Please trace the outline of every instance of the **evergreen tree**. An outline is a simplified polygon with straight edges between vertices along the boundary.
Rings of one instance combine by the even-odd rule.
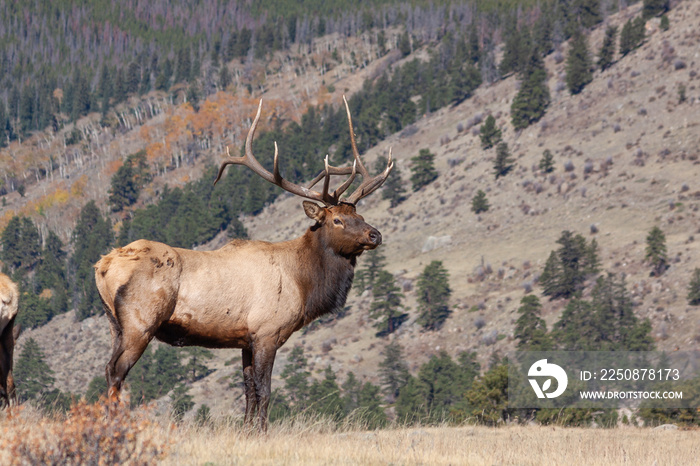
[[[207,404],[201,404],[196,413],[195,418],[195,424],[199,426],[204,426],[210,424],[211,420],[211,410]]]
[[[290,352],[285,366],[281,374],[281,376],[284,381],[287,398],[294,409],[298,411],[302,411],[308,406],[309,396],[309,378],[310,374],[307,369],[307,360],[302,346],[295,346]]]
[[[579,31],[573,36],[567,59],[566,68],[566,80],[567,86],[571,94],[577,94],[581,92],[586,85],[592,81],[591,62],[588,49],[587,41],[585,35]]]
[[[17,387],[17,392],[21,401],[26,401],[32,399],[37,399],[42,395],[49,392],[54,383],[53,371],[45,361],[45,354],[33,338],[29,338],[24,344],[21,352],[18,357],[13,371]]]
[[[394,164],[394,168],[385,182],[382,189],[382,199],[386,199],[390,200],[390,207],[393,208],[397,206],[406,199],[406,191],[403,182],[400,169],[395,160]],[[379,156],[375,165],[375,171],[382,171],[386,167],[387,159],[383,156]]]
[[[411,52],[411,43],[409,35],[406,29],[400,37],[398,45],[398,48],[402,55],[402,57],[408,56]]]
[[[634,19],[628,20],[624,25],[621,32],[620,37],[619,49],[622,56],[625,56],[633,50],[640,46],[644,39],[645,35],[645,22],[641,16]]]
[[[646,239],[645,261],[647,259],[652,266],[651,276],[661,276],[669,266],[667,254],[666,239],[662,230],[656,225],[649,233]]]
[[[404,296],[395,281],[393,275],[385,270],[380,270],[377,276],[372,290],[373,298],[369,311],[369,316],[378,321],[373,325],[381,331],[377,334],[385,336],[394,332],[408,316],[402,312],[403,307],[402,300]]]
[[[418,307],[419,315],[417,322],[426,329],[431,330],[436,330],[440,328],[451,312],[448,305],[449,300],[452,291],[449,286],[449,275],[441,261],[432,261],[424,270],[419,277],[417,285],[418,298]]]
[[[71,268],[75,277],[74,284],[74,303],[77,303],[77,317],[81,320],[98,313],[102,310],[101,300],[95,284],[93,264],[99,260],[102,254],[107,253],[113,242],[113,235],[109,219],[105,219],[97,207],[94,201],[89,201],[81,210],[78,221],[72,235],[75,249],[71,262]]]
[[[379,274],[383,269],[386,263],[386,259],[380,249],[376,248],[364,254],[364,259],[362,259],[362,263],[363,267],[359,267],[355,275],[354,283],[358,293],[361,295],[367,288],[372,289],[375,285],[375,283]]]
[[[646,20],[650,18],[664,14],[670,10],[670,0],[643,0],[642,17]]]
[[[626,287],[624,276],[618,278],[613,274],[609,273],[606,277],[600,277],[591,293],[591,298],[594,315],[594,321],[598,331],[598,349],[608,348],[612,351],[650,351],[654,349],[654,341],[650,334],[651,326],[648,319],[640,323],[633,311],[633,304]]]
[[[521,299],[521,304],[517,311],[520,315],[516,322],[514,336],[518,341],[517,348],[522,351],[545,351],[551,349],[545,322],[541,317],[541,311],[542,307],[538,298],[534,295],[527,295]]]
[[[10,220],[0,236],[0,244],[2,244],[2,249],[0,256],[6,273],[22,276],[35,267],[41,256],[41,247],[39,233],[33,221],[27,217],[13,216]]]
[[[411,170],[412,174],[411,179],[412,187],[413,191],[417,191],[433,181],[438,177],[438,174],[434,167],[434,154],[431,153],[429,149],[425,148],[419,150],[419,155],[411,158],[412,163]]]
[[[521,84],[518,92],[511,105],[511,118],[515,129],[523,129],[531,124],[540,120],[545,113],[550,101],[550,95],[546,81],[547,77],[543,62],[537,50],[532,50],[529,55],[529,59],[521,74]]]
[[[344,415],[344,404],[340,394],[340,388],[336,381],[336,376],[329,364],[324,371],[324,378],[319,381],[314,381],[309,388],[308,397],[308,409],[312,412],[331,419],[337,423]]]
[[[189,393],[189,387],[182,383],[178,383],[173,389],[171,395],[172,402],[171,407],[171,416],[176,423],[182,422],[184,415],[193,408],[195,403],[192,401],[193,397]]]
[[[183,381],[187,375],[185,367],[181,364],[179,350],[168,345],[159,345],[155,351],[151,351],[151,347],[147,348],[129,373],[129,380],[131,392],[131,405],[135,406],[149,402],[169,393]]]
[[[549,149],[545,149],[539,163],[539,169],[544,173],[551,173],[554,169],[553,155]]]
[[[105,396],[107,392],[108,388],[105,376],[101,374],[100,376],[96,376],[91,379],[85,394],[85,400],[90,404],[98,402],[101,396]]]
[[[580,26],[586,29],[588,29],[601,22],[603,18],[602,17],[600,0],[574,0],[573,8],[577,15]]]
[[[38,289],[44,290],[48,289],[51,290],[51,314],[55,315],[66,312],[68,309],[67,281],[66,260],[67,254],[63,249],[63,245],[60,239],[53,231],[49,230],[45,243],[40,262],[38,266],[35,278]]]
[[[539,281],[543,289],[543,294],[553,299],[561,297],[569,298],[579,291],[587,277],[596,273],[599,267],[597,249],[597,243],[593,240],[589,246],[581,235],[574,236],[570,231],[564,231],[557,241],[561,246],[559,250],[551,252]]]
[[[398,341],[394,340],[385,347],[384,352],[384,359],[378,364],[382,370],[380,374],[382,387],[383,391],[392,401],[396,399],[400,391],[406,384],[410,376],[406,362],[404,361],[403,350]]]
[[[387,416],[382,406],[382,402],[380,394],[380,388],[369,382],[365,382],[360,389],[358,396],[358,408],[356,418],[360,421],[362,425],[369,429],[376,429],[384,427],[387,423]]]
[[[212,352],[205,348],[193,346],[184,349],[184,353],[189,354],[189,358],[184,366],[186,374],[187,381],[192,382],[199,380],[208,375],[212,371],[207,366],[205,362],[212,359],[214,356]]]
[[[477,214],[488,211],[489,207],[490,207],[486,196],[485,192],[479,189],[476,194],[472,199],[472,205],[471,210]]]
[[[689,304],[695,306],[700,305],[700,268],[695,268],[691,279],[688,288],[688,293],[687,297]]]
[[[494,161],[494,174],[496,179],[502,176],[506,175],[510,172],[514,165],[514,160],[511,156],[507,143],[502,142],[497,145],[496,151],[496,157]]]
[[[465,397],[471,409],[470,414],[482,423],[489,425],[495,425],[508,419],[509,415],[508,402],[508,368],[507,364],[497,364],[490,369],[481,378],[476,380],[471,388],[466,392]]]
[[[490,113],[480,128],[480,137],[482,149],[487,150],[501,142],[502,138],[502,130],[496,126],[496,120]]]
[[[113,176],[111,180],[111,187],[109,191],[109,203],[113,212],[118,212],[129,206],[133,205],[138,199],[141,189],[151,179],[146,159],[146,155],[144,150],[128,156],[124,163]]]
[[[604,40],[598,55],[598,65],[602,72],[603,71],[609,68],[613,64],[615,51],[615,41],[617,33],[617,26],[609,26],[606,28]]]

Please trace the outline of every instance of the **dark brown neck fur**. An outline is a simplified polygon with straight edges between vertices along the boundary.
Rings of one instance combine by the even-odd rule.
[[[302,246],[300,252],[302,259],[298,278],[305,299],[304,318],[303,326],[324,315],[339,310],[344,306],[349,291],[352,285],[357,255],[346,256],[338,254],[324,242],[321,230],[311,227],[302,237]]]

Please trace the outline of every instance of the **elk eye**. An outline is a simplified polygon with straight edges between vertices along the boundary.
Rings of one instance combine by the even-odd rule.
[[[341,220],[337,218],[334,219],[334,224],[337,225],[338,225],[342,226],[343,224]]]

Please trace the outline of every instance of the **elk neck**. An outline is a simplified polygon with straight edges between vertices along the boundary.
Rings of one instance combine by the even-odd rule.
[[[298,281],[304,297],[304,326],[325,314],[338,311],[344,306],[349,291],[352,285],[357,255],[348,255],[338,254],[327,242],[320,228],[310,227],[300,239],[299,253],[301,266],[298,270]]]

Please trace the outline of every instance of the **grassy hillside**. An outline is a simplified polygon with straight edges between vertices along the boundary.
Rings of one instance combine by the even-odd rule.
[[[590,84],[579,95],[571,96],[564,86],[567,44],[544,60],[552,102],[541,122],[517,132],[510,123],[510,106],[519,85],[516,75],[477,89],[472,98],[424,115],[406,130],[382,140],[364,155],[371,165],[391,147],[410,194],[405,202],[393,208],[376,194],[357,206],[367,221],[384,233],[387,267],[403,285],[409,317],[392,338],[378,338],[368,315],[371,296],[352,294],[347,317],[313,331],[296,334],[280,352],[275,368],[275,388],[291,347],[303,345],[315,378],[329,365],[343,381],[350,370],[361,380],[377,382],[383,347],[392,339],[402,344],[412,373],[431,356],[444,349],[453,357],[463,351],[476,351],[483,368],[495,353],[502,355],[515,347],[513,328],[520,299],[531,289],[541,295],[536,279],[563,229],[598,240],[602,270],[625,274],[637,317],[649,318],[658,349],[698,349],[700,311],[684,298],[699,253],[696,238],[700,189],[693,184],[698,174],[698,103],[696,50],[700,39],[693,22],[700,11],[696,2],[682,2],[669,13],[671,29],[662,32],[654,19],[649,22],[647,42],[603,72],[596,71]],[[3,164],[30,160],[18,170],[36,179],[24,197],[15,191],[6,195],[2,213],[6,220],[15,213],[31,214],[41,228],[55,230],[66,240],[85,197],[95,199],[106,211],[107,183],[126,156],[144,148],[155,175],[137,203],[138,208],[157,199],[165,184],[180,186],[199,177],[206,162],[216,163],[227,144],[240,145],[259,94],[265,97],[265,108],[290,120],[299,120],[307,104],[340,103],[341,94],[358,92],[366,78],[378,78],[382,70],[428,54],[432,44],[415,49],[407,58],[377,57],[370,40],[349,39],[358,51],[367,44],[367,63],[363,68],[343,59],[330,73],[313,67],[344,39],[332,34],[314,42],[313,53],[290,60],[278,52],[267,65],[253,64],[251,70],[265,83],[252,95],[241,90],[217,93],[202,101],[198,113],[189,104],[173,105],[166,94],[152,93],[124,108],[113,127],[98,126],[99,115],[91,115],[74,124],[81,143],[62,151],[70,132],[25,144],[14,143],[2,152]],[[56,374],[57,388],[82,394],[93,376],[101,375],[109,353],[108,324],[103,316],[76,322],[70,313],[23,335],[19,346],[31,336],[39,342]],[[450,274],[452,314],[439,331],[422,331],[417,324],[416,279],[430,261],[442,260]],[[214,412],[225,413],[242,410],[237,352],[217,351],[208,376],[190,385],[196,404],[207,402]],[[298,200],[282,196],[256,216],[242,218],[251,238],[275,241],[301,235],[309,223],[303,215]],[[507,176],[493,179],[494,150],[482,151],[476,123],[488,114],[494,115],[515,158],[515,167]],[[652,277],[645,256],[645,237],[654,225],[665,231],[671,267],[660,277]],[[407,184],[411,159],[424,147],[436,154],[437,180],[414,193]],[[543,317],[550,328],[561,314],[565,301],[544,299]],[[478,216],[470,212],[471,200],[479,188],[487,194],[492,209]],[[546,148],[554,154],[554,172],[543,176],[536,167]],[[70,177],[56,176],[40,167],[55,154]],[[619,27],[639,12],[639,4],[607,19]],[[597,52],[603,39],[603,25],[590,31],[589,48]],[[227,240],[222,233],[202,248],[214,249]],[[686,86],[686,101],[679,102],[679,86]],[[294,64],[308,64],[297,72]]]

